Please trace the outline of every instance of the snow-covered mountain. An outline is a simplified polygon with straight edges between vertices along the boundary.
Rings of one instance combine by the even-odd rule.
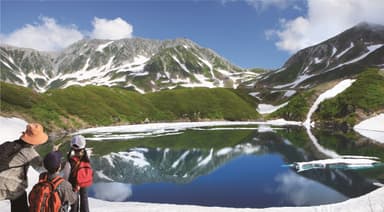
[[[380,25],[364,23],[360,23],[336,36],[316,45],[301,50],[288,59],[286,63],[279,69],[268,73],[260,77],[255,84],[249,85],[261,88],[265,88],[289,91],[289,89],[295,90],[302,88],[307,88],[315,86],[321,83],[352,76],[362,71],[367,67],[384,67],[384,26]]]
[[[251,71],[245,70],[233,65],[210,49],[203,48],[190,40],[184,39],[167,40],[163,41],[138,38],[115,40],[82,40],[77,42],[60,52],[52,53],[41,52],[31,49],[18,48],[4,45],[0,46],[1,80],[42,91],[52,88],[63,88],[73,85],[93,85],[116,86],[135,89],[140,92],[148,92],[174,88],[178,86],[191,87],[197,86],[208,87],[237,87],[240,83],[258,74]]]

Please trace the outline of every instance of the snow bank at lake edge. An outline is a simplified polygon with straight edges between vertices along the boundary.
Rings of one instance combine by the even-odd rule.
[[[353,129],[357,132],[364,136],[381,143],[384,143],[384,113],[382,113],[376,116],[365,120],[354,126]]]

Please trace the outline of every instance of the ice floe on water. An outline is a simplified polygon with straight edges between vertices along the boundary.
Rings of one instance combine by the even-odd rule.
[[[252,121],[254,122],[240,121],[223,121],[201,122],[189,122],[167,123],[158,123],[142,124],[118,126],[92,128],[80,130],[75,134],[85,134],[91,136],[87,136],[87,140],[110,140],[129,139],[149,137],[163,136],[179,134],[183,131],[187,129],[204,130],[228,130],[249,129],[247,130],[257,129],[261,132],[269,131],[273,131],[273,126],[297,125],[301,125],[301,122],[291,121],[287,121],[283,119],[277,119],[264,122],[260,122]],[[256,127],[252,127],[252,125],[259,125]],[[210,127],[206,129],[202,129],[205,127]],[[232,126],[226,128],[224,126]],[[219,126],[221,128],[214,128]]]
[[[361,156],[363,157],[359,158],[359,156],[353,156],[350,158],[348,158],[344,156],[344,157],[328,159],[302,162],[297,162],[292,164],[295,169],[299,172],[305,171],[313,169],[334,169],[353,170],[373,168],[380,166],[384,166],[384,164],[379,161],[379,158]]]

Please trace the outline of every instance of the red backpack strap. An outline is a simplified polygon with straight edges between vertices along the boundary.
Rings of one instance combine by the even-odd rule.
[[[71,171],[70,175],[72,176],[76,176],[78,168],[79,168],[81,162],[80,158],[71,158],[72,161],[71,166]]]
[[[53,185],[53,190],[56,191],[58,186],[64,181],[64,180],[65,179],[60,176],[56,176],[55,178],[51,180],[51,182]]]
[[[50,180],[48,180],[48,174],[49,173],[45,172],[41,174],[40,174],[39,178],[39,182],[46,182],[44,181],[50,182],[53,186],[53,190],[56,190],[60,183],[61,183],[65,180],[60,176],[57,176],[54,178]]]

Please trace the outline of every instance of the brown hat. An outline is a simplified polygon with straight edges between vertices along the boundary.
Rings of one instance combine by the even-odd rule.
[[[48,136],[44,131],[43,126],[38,123],[31,123],[27,125],[26,130],[20,138],[21,139],[27,143],[34,145],[42,144],[46,142],[48,140]]]

